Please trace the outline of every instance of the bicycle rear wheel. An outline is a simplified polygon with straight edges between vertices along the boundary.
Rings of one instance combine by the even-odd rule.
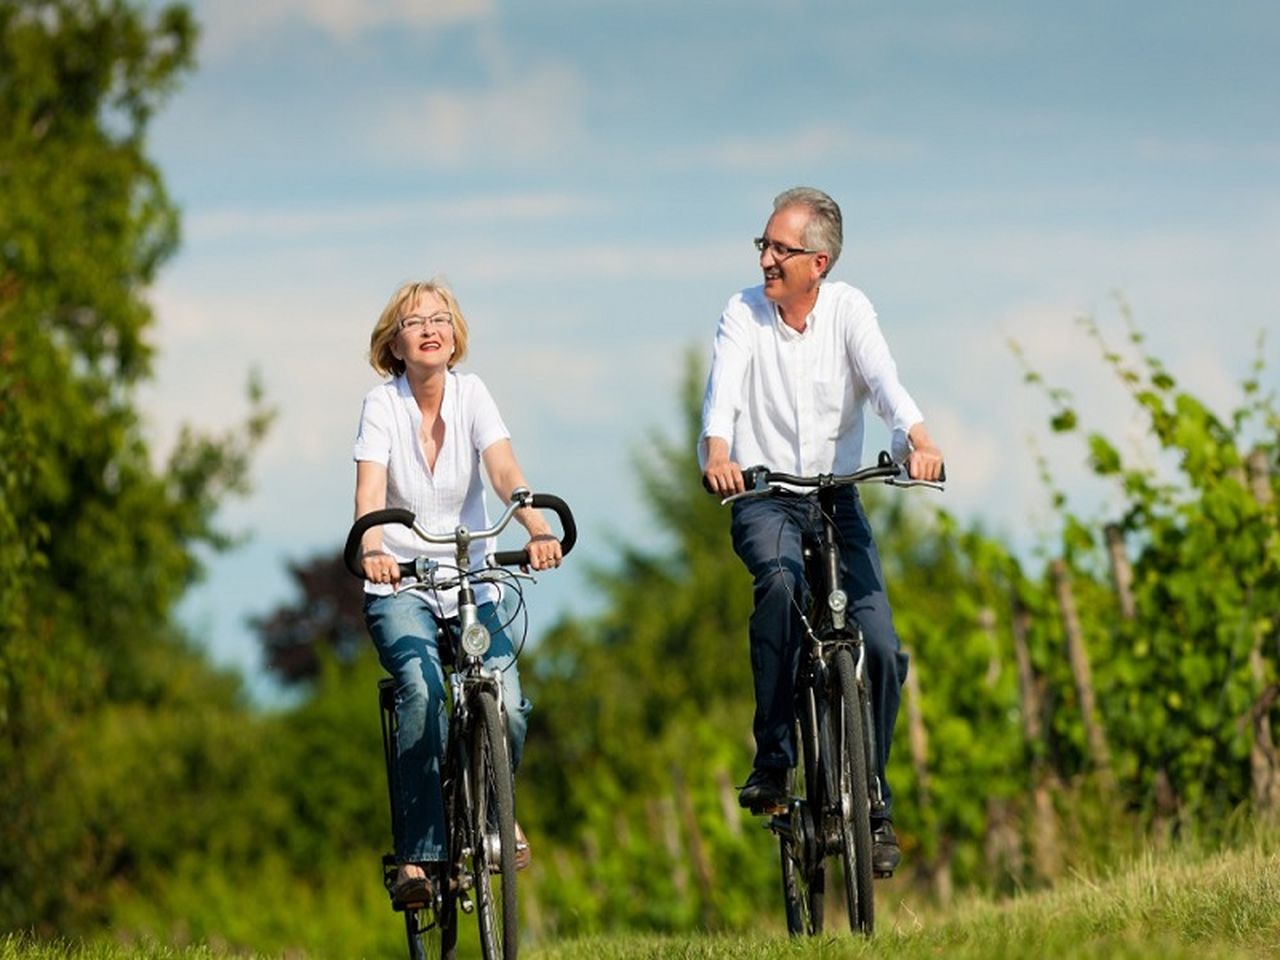
[[[841,649],[832,658],[832,709],[838,717],[835,761],[839,792],[841,857],[843,866],[846,903],[851,930],[870,936],[874,927],[874,904],[869,792],[863,702],[865,691],[857,682],[853,658],[849,650]]]
[[[513,960],[518,954],[518,918],[517,914],[513,784],[505,734],[496,698],[489,691],[480,691],[474,698],[468,761],[468,792],[471,803],[471,861],[482,952],[486,960]]]

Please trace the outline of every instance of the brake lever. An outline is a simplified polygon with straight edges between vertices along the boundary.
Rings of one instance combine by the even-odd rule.
[[[752,488],[745,491],[727,496],[720,501],[721,505],[726,505],[736,501],[751,498],[772,495],[776,490],[772,487],[765,487],[761,489]]]
[[[487,570],[502,571],[503,577],[483,577],[478,582],[500,585],[508,578],[521,579],[527,580],[533,583],[538,583],[537,579],[533,573],[526,573],[522,571],[504,566],[490,565]],[[472,581],[477,582],[477,574],[472,574]]]
[[[946,487],[942,484],[934,481],[920,480],[898,480],[893,478],[889,478],[883,481],[887,485],[891,485],[905,488],[918,486],[922,486],[930,488],[940,492],[944,492]]]

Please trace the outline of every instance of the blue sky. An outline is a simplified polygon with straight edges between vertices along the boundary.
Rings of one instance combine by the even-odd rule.
[[[652,434],[678,431],[677,387],[688,350],[707,356],[718,313],[732,292],[759,281],[753,238],[780,189],[806,183],[828,190],[845,209],[845,252],[832,275],[861,287],[875,304],[903,376],[949,459],[948,507],[1028,546],[1054,530],[1026,437],[1034,433],[1059,479],[1089,503],[1107,499],[1086,477],[1078,444],[1045,437],[1046,402],[1026,387],[1005,342],[1018,338],[1035,365],[1075,392],[1087,421],[1145,457],[1144,433],[1073,320],[1092,313],[1120,340],[1115,291],[1123,293],[1152,347],[1184,384],[1225,411],[1280,303],[1280,8],[1271,3],[799,3],[546,0],[535,5],[469,0],[223,0],[193,4],[204,31],[197,68],[155,121],[150,146],[184,215],[184,246],[155,285],[157,380],[140,396],[157,449],[166,450],[182,421],[220,430],[242,416],[248,371],[258,368],[281,418],[255,465],[255,494],[224,509],[225,525],[251,534],[246,547],[210,563],[210,577],[184,604],[183,615],[220,661],[254,669],[258,655],[245,619],[290,598],[283,563],[341,543],[351,516],[351,448],[362,395],[376,380],[364,360],[369,329],[390,292],[403,280],[444,274],[473,325],[472,371],[484,377],[501,406],[533,486],[565,496],[580,517],[582,562],[544,579],[533,593],[535,627],[564,610],[593,609],[582,567],[610,560],[613,541],[653,541],[632,470]],[[1271,387],[1279,360],[1274,336],[1265,348]]]

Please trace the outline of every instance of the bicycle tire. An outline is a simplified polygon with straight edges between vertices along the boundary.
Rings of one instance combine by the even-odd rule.
[[[800,762],[797,766],[797,775],[803,779],[793,792],[804,799],[798,806],[793,802],[791,813],[792,825],[790,848],[781,851],[797,874],[790,882],[787,877],[788,863],[783,864],[784,901],[786,905],[789,931],[794,935],[817,936],[824,928],[826,869],[820,837],[821,812],[824,806],[826,793],[820,758],[820,750],[817,746],[818,732],[808,708],[812,704],[816,707],[815,691],[810,685],[799,699],[799,716],[796,728],[796,739]]]
[[[865,691],[857,682],[853,658],[849,650],[841,649],[832,658],[832,689],[831,706],[839,715],[839,736],[835,758],[839,784],[840,853],[843,867],[846,905],[851,930],[870,936],[874,929],[874,903],[869,785],[863,720]]]
[[[806,836],[812,837],[811,819],[808,834],[800,824],[808,815],[806,806],[793,803],[790,828],[779,832],[780,864],[785,913],[788,931],[793,937],[812,936],[821,932],[823,900],[821,890],[817,891],[816,904],[810,883],[812,875],[811,844],[806,842]]]
[[[454,960],[456,953],[456,911],[453,897],[446,893],[442,902],[434,911],[426,909],[404,911],[404,915],[410,960]]]
[[[518,954],[518,918],[517,914],[513,785],[505,732],[495,695],[483,689],[475,695],[472,705],[472,725],[468,754],[468,795],[470,800],[471,862],[482,954],[486,960],[514,960]]]

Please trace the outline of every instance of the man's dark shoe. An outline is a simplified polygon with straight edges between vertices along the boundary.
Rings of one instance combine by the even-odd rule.
[[[891,876],[901,861],[900,847],[891,820],[882,820],[872,824],[872,872],[878,877],[886,877]]]
[[[740,805],[755,814],[767,813],[787,806],[789,799],[787,788],[787,771],[782,768],[755,768],[740,791],[739,798]]]

